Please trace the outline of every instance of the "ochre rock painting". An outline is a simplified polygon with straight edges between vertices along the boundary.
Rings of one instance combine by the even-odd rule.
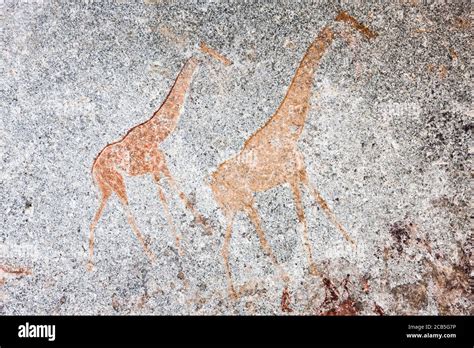
[[[469,80],[472,64],[472,7],[469,1],[300,1],[107,1],[9,1],[0,1],[3,41],[2,53],[0,143],[0,311],[6,315],[353,315],[471,315],[474,291],[472,221],[472,95]]]
[[[4,284],[8,278],[13,278],[22,277],[30,275],[32,275],[32,271],[30,268],[24,267],[14,267],[10,265],[4,264],[0,264],[0,286]]]
[[[317,275],[318,271],[314,262],[302,200],[301,185],[305,186],[330,220],[342,234],[347,241],[355,245],[343,225],[339,222],[329,206],[314,185],[310,182],[304,161],[304,155],[298,150],[297,143],[303,130],[310,107],[310,100],[315,72],[326,51],[331,45],[336,34],[331,26],[324,27],[309,48],[300,63],[283,100],[274,115],[255,133],[246,141],[241,151],[234,157],[222,163],[212,175],[211,187],[216,200],[226,216],[227,224],[222,254],[228,279],[230,295],[236,296],[229,264],[229,246],[235,214],[241,211],[246,213],[254,225],[264,253],[268,255],[280,274],[283,282],[288,283],[288,276],[279,264],[278,260],[266,238],[261,222],[261,218],[255,206],[254,193],[265,191],[277,186],[285,184],[289,185],[292,191],[299,221],[303,226],[303,241],[311,274]],[[345,12],[341,12],[335,20],[344,21],[363,33],[368,38],[373,38],[377,35]]]
[[[180,117],[193,76],[200,62],[198,58],[194,56],[187,60],[178,75],[170,91],[162,104],[150,119],[130,129],[121,140],[107,145],[98,155],[94,161],[92,168],[92,175],[100,190],[101,198],[99,207],[90,226],[89,254],[88,269],[93,269],[94,231],[108,200],[112,194],[116,194],[125,210],[129,224],[151,262],[156,258],[139,229],[130,209],[123,174],[124,173],[130,176],[152,175],[157,187],[159,198],[163,206],[167,221],[175,240],[176,246],[181,255],[183,251],[180,244],[181,235],[176,228],[169,210],[167,198],[160,182],[162,178],[165,178],[189,211],[193,214],[196,219],[206,230],[210,235],[212,231],[206,223],[204,218],[198,211],[180,188],[170,172],[166,163],[165,155],[160,151],[159,146],[175,129]],[[201,50],[227,65],[231,64],[229,60],[202,42],[200,46]]]

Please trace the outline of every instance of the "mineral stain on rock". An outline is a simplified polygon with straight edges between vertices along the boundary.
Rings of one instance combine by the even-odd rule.
[[[397,221],[391,226],[389,230],[390,234],[395,241],[395,246],[397,251],[401,254],[403,251],[403,247],[408,244],[411,238],[411,233],[414,227],[413,223],[410,222],[408,223],[404,221]]]
[[[397,286],[390,291],[394,296],[396,310],[398,313],[410,315],[418,314],[418,312],[426,307],[428,303],[427,286],[426,282],[420,282],[413,284],[405,284]]]

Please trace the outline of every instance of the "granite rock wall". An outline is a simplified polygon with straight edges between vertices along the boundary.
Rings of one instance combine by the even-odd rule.
[[[471,266],[472,240],[469,224],[471,204],[472,107],[470,81],[472,70],[472,11],[469,1],[330,2],[326,1],[80,1],[5,1],[0,1],[1,44],[0,178],[1,314],[278,314],[335,315],[472,314]],[[313,91],[304,127],[296,144],[310,179],[356,244],[348,243],[309,190],[303,188],[301,198],[317,273],[312,271],[302,239],[304,231],[290,185],[284,184],[257,190],[252,195],[267,241],[287,278],[283,280],[274,263],[262,249],[256,227],[245,211],[236,211],[229,247],[229,263],[236,293],[230,294],[222,254],[226,230],[226,212],[212,192],[212,173],[242,150],[245,142],[271,118],[283,100],[304,53],[325,25],[336,32],[311,81]],[[94,268],[87,271],[90,225],[100,204],[100,191],[91,174],[93,162],[106,145],[119,140],[133,127],[149,119],[166,98],[186,60],[195,55],[200,62],[190,82],[177,125],[164,141],[146,143],[159,148],[177,185],[190,201],[185,205],[168,180],[160,179],[176,229],[182,235],[180,256],[152,173],[129,175],[122,169],[131,214],[156,260],[151,264],[127,219],[127,211],[116,193],[111,194],[95,230]],[[333,20],[342,9],[378,35],[370,40],[349,24]],[[200,41],[233,64],[225,64],[198,49]],[[238,177],[253,178],[254,169],[243,166]],[[123,150],[123,163],[140,154]],[[270,134],[268,144],[281,141],[276,132]],[[260,162],[256,163],[270,169],[276,162]],[[202,221],[191,212],[191,206],[204,217]],[[207,234],[204,224],[214,231]]]

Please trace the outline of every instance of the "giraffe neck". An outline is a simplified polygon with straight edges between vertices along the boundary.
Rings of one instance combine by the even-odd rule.
[[[186,98],[186,94],[190,86],[193,75],[198,65],[198,60],[192,56],[187,61],[179,73],[165,100],[158,110],[157,110],[149,121],[156,134],[157,140],[161,140],[168,136],[173,131],[177,124]]]
[[[325,27],[307,50],[293,78],[286,94],[277,111],[260,130],[264,132],[262,136],[271,135],[272,137],[278,136],[282,139],[287,139],[295,142],[299,137],[303,129],[309,109],[309,103],[311,95],[314,76],[321,59],[332,42],[333,36],[333,32],[329,27]]]

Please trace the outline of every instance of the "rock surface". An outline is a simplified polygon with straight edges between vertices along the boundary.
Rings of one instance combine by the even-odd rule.
[[[471,55],[472,23],[470,1],[443,2],[429,1],[372,2],[282,1],[267,2],[169,1],[83,1],[73,4],[62,1],[4,1],[0,2],[2,57],[0,129],[1,314],[318,314],[329,315],[472,314],[471,270],[472,242],[469,225],[471,191],[469,187],[472,149]],[[298,146],[310,177],[358,246],[353,250],[305,189],[302,196],[318,275],[310,274],[293,196],[287,184],[254,194],[269,244],[290,279],[285,286],[271,261],[263,252],[254,226],[244,213],[237,214],[233,227],[229,261],[238,298],[229,297],[221,251],[227,222],[209,187],[209,177],[221,163],[238,153],[247,139],[266,122],[278,107],[308,46],[326,24],[339,31],[323,59],[314,79],[311,106]],[[175,132],[159,145],[177,182],[215,232],[209,236],[164,180],[163,184],[175,224],[182,235],[183,256],[178,254],[152,175],[125,177],[130,208],[157,261],[151,265],[130,227],[116,194],[110,198],[96,229],[93,272],[86,271],[89,243],[89,226],[99,205],[99,192],[90,174],[93,161],[105,145],[120,139],[131,128],[149,119],[165,98],[183,64],[193,54],[202,61],[193,79]],[[333,21],[339,10],[345,10],[379,35],[370,41],[349,26]],[[197,45],[202,41],[233,62],[228,66],[200,52]]]

